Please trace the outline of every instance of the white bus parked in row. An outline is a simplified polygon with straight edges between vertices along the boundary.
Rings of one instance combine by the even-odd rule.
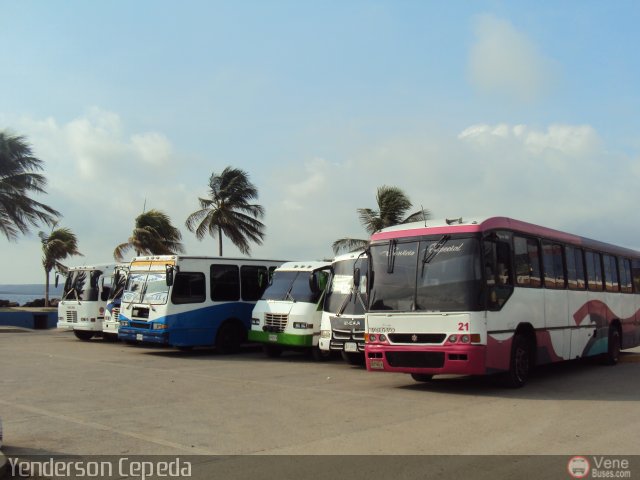
[[[99,264],[71,267],[67,273],[62,298],[58,305],[58,318],[57,327],[61,329],[72,330],[78,339],[88,340],[98,334],[102,334],[102,329],[106,305],[111,289],[112,277],[116,264]]]
[[[327,262],[305,261],[301,262],[287,262],[275,270],[269,286],[255,306],[252,315],[252,324],[248,340],[262,343],[266,354],[271,357],[277,357],[286,349],[310,349],[314,357],[319,360],[328,357],[330,352],[324,352],[318,349],[323,294],[328,281],[331,264]]]
[[[118,340],[119,318],[119,314],[121,305],[121,301],[127,281],[129,269],[129,264],[117,264],[112,275],[111,286],[111,290],[106,305],[103,324],[103,338],[106,340]]]
[[[364,251],[358,251],[338,256],[333,260],[331,277],[325,295],[321,323],[321,333],[319,343],[319,348],[324,351],[340,352],[344,360],[355,365],[364,365],[365,338],[365,316],[367,301],[367,287],[368,257]]]
[[[196,346],[215,346],[224,353],[236,352],[246,339],[251,323],[251,314],[256,302],[262,295],[269,282],[270,274],[284,261],[240,258],[200,257],[172,255],[136,257],[129,266],[129,274],[119,313],[120,326],[118,332],[119,339],[129,342],[148,342],[169,345],[182,349],[189,349]]]

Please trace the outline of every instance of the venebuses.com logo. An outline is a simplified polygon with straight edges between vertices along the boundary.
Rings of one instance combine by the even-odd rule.
[[[584,456],[575,456],[570,458],[567,467],[568,472],[572,478],[579,479],[588,478],[632,478],[629,460],[624,458],[612,458],[601,456],[592,456],[590,459]]]

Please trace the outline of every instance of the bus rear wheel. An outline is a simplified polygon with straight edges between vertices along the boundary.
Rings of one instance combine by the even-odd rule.
[[[612,366],[617,364],[619,360],[621,347],[621,342],[620,333],[619,329],[615,326],[611,326],[609,330],[608,341],[608,348],[607,352],[603,355],[603,364]]]
[[[342,351],[341,353],[342,359],[351,365],[363,366],[365,363],[364,353],[360,353],[348,352]]]
[[[74,333],[77,338],[83,341],[87,341],[91,339],[95,334],[94,332],[90,331],[74,330]]]
[[[277,345],[268,344],[264,344],[263,346],[263,350],[266,356],[270,358],[275,358],[279,357],[282,353],[283,350],[281,346]]]
[[[239,352],[243,338],[243,332],[240,326],[235,322],[231,321],[227,321],[220,327],[216,336],[215,345],[220,352],[224,354],[236,353]]]
[[[516,334],[513,340],[511,351],[509,371],[507,372],[505,380],[506,385],[512,388],[519,388],[525,385],[528,379],[531,369],[531,363],[532,359],[530,343],[524,335]]]

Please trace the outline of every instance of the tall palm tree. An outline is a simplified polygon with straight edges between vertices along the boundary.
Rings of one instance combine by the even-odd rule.
[[[71,255],[78,255],[82,256],[78,249],[78,243],[76,235],[69,228],[57,228],[57,222],[52,226],[52,231],[48,234],[41,231],[38,234],[41,240],[43,253],[42,262],[45,272],[45,306],[49,306],[49,275],[52,269],[62,272],[67,272],[67,267],[60,262]]]
[[[248,175],[245,171],[227,166],[219,176],[214,172],[209,178],[209,198],[199,198],[200,209],[190,215],[186,221],[187,228],[196,234],[197,239],[201,240],[207,234],[218,238],[219,256],[223,256],[222,235],[226,235],[243,254],[250,254],[250,242],[254,242],[260,245],[264,237],[264,224],[257,219],[264,217],[264,208],[260,205],[249,202],[258,197],[258,190],[250,181]]]
[[[426,219],[430,217],[430,213],[427,209],[422,209],[406,217],[405,216],[406,212],[412,207],[412,203],[403,191],[399,187],[382,186],[377,189],[376,199],[379,210],[367,208],[357,209],[361,223],[369,235],[384,228],[395,225],[405,223]],[[337,254],[342,251],[351,251],[364,248],[368,245],[368,240],[348,238],[343,238],[334,242],[332,246],[334,253]]]
[[[33,156],[31,148],[24,137],[12,135],[5,132],[0,132],[0,230],[8,240],[15,241],[20,233],[24,234],[28,232],[30,227],[42,223],[53,226],[60,213],[48,206],[33,199],[28,195],[45,193],[46,179],[43,175],[33,172],[43,169],[43,162],[37,158]]]
[[[127,242],[118,245],[114,251],[114,258],[118,261],[122,261],[125,252],[132,248],[134,249],[137,255],[164,255],[184,252],[184,248],[181,242],[182,236],[179,230],[171,224],[170,218],[164,212],[153,209],[138,216],[135,221],[135,227]]]

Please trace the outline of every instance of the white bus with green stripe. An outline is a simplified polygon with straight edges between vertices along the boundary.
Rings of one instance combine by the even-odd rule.
[[[269,286],[253,309],[251,329],[248,340],[262,343],[266,354],[271,357],[278,357],[283,350],[310,349],[316,359],[328,357],[328,352],[321,352],[318,347],[322,312],[323,294],[326,287],[331,267],[329,262],[306,261],[302,262],[286,262],[275,270]]]

